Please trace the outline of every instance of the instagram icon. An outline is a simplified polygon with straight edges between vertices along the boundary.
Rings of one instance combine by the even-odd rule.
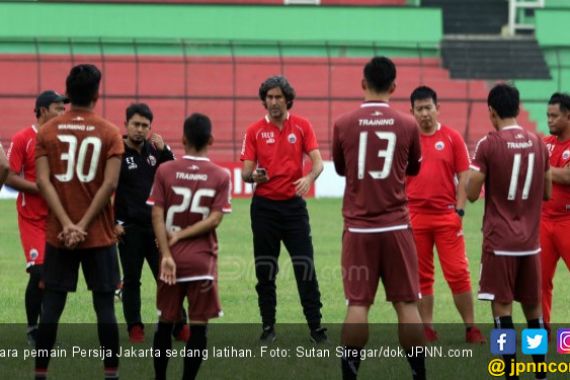
[[[566,328],[561,328],[557,330],[557,352],[561,354],[570,354],[570,329]]]

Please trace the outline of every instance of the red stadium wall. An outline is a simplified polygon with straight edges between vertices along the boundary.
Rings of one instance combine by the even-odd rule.
[[[330,144],[332,137],[332,124],[336,118],[358,106],[362,95],[360,87],[361,73],[365,59],[327,58],[195,57],[169,57],[139,56],[137,61],[133,56],[107,56],[104,61],[98,56],[74,56],[72,63],[69,56],[41,56],[39,61],[30,56],[0,56],[0,112],[3,116],[3,127],[0,136],[5,142],[19,129],[34,122],[33,105],[36,94],[46,89],[64,90],[64,79],[73,63],[92,62],[102,69],[103,79],[97,111],[121,127],[124,121],[124,109],[133,101],[147,102],[155,113],[154,131],[164,136],[177,153],[181,153],[181,128],[184,118],[192,112],[203,112],[213,119],[216,142],[212,150],[213,159],[224,161],[238,161],[243,133],[248,125],[262,117],[265,112],[257,96],[259,84],[269,76],[281,73],[288,77],[298,94],[292,112],[305,116],[312,122],[325,159],[330,159]],[[408,97],[412,90],[421,83],[431,86],[438,92],[441,106],[441,121],[461,132],[471,148],[476,141],[490,130],[486,101],[488,89],[484,81],[451,80],[446,69],[442,68],[438,59],[405,58],[395,60],[398,68],[397,88],[392,101],[393,106],[408,113],[410,107]],[[534,127],[523,112],[520,121],[522,125]]]

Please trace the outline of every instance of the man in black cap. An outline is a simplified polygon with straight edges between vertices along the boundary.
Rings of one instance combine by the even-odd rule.
[[[42,267],[44,259],[46,220],[48,209],[46,202],[40,195],[36,182],[35,155],[36,137],[39,129],[49,120],[62,114],[65,110],[64,104],[69,102],[68,98],[50,90],[41,93],[36,99],[34,111],[38,122],[18,132],[12,138],[8,153],[8,158],[10,169],[6,184],[19,192],[17,203],[18,219],[21,241],[27,261],[26,270],[30,274],[25,296],[25,303],[28,327],[28,343],[34,346],[42,298],[42,291],[39,286]]]

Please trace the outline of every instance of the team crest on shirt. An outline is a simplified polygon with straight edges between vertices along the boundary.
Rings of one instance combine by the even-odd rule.
[[[562,154],[562,159],[564,160],[568,160],[570,157],[570,150],[565,150]]]
[[[443,150],[445,147],[445,143],[442,141],[437,141],[435,144],[435,149],[439,151]]]
[[[147,159],[147,163],[151,166],[153,167],[157,164],[157,160],[156,159],[153,155],[149,155]]]
[[[32,250],[31,248],[29,255],[30,255],[30,259],[32,260],[36,260],[38,258],[39,254],[38,250],[34,248]]]
[[[294,144],[297,140],[296,134],[292,133],[288,135],[288,141],[292,144]]]

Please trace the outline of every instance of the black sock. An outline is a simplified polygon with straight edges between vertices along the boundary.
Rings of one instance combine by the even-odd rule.
[[[97,317],[97,325],[99,341],[102,348],[106,350],[110,350],[110,355],[106,355],[103,361],[105,372],[112,375],[112,372],[117,372],[119,365],[118,350],[119,352],[119,336],[118,327],[115,315],[114,306],[114,291],[109,292],[93,292],[93,302]]]
[[[513,380],[518,379],[518,376],[509,376],[510,368],[514,368],[516,365],[516,354],[506,354],[502,356],[506,367],[505,378]],[[494,319],[494,323],[496,328],[501,329],[514,329],[514,324],[511,316],[504,316],[502,317],[498,317]]]
[[[155,380],[165,380],[168,362],[168,358],[166,354],[167,350],[170,350],[172,346],[172,341],[171,334],[173,330],[173,324],[164,322],[158,322],[153,342],[153,349],[159,350],[159,355],[154,356],[154,360]]]
[[[537,318],[539,319],[527,320],[527,324],[528,328],[537,329],[545,328],[542,318]],[[541,367],[540,364],[545,363],[546,355],[532,355],[533,360],[537,367],[537,369]],[[546,379],[546,372],[536,370],[535,375],[536,379]],[[542,364],[542,366],[545,370],[545,364]]]
[[[413,377],[413,380],[425,380],[426,378],[425,358],[425,354],[412,351],[413,350],[406,350],[406,357],[411,368]]]
[[[357,379],[358,370],[360,365],[361,359],[361,351],[362,347],[345,346],[342,353],[341,362],[342,376],[343,380],[353,380]]]
[[[29,328],[37,326],[41,310],[41,306],[43,291],[40,287],[40,283],[41,277],[40,269],[35,266],[31,266],[29,270],[29,280],[26,288],[25,295],[25,304],[27,319],[28,326]]]
[[[49,354],[55,343],[57,332],[58,322],[65,305],[67,293],[46,290],[43,299],[42,311],[37,336],[36,349],[41,350],[46,350]],[[50,359],[49,355],[38,355],[35,362],[36,376],[43,374],[45,379]]]
[[[184,369],[183,380],[193,380],[195,379],[203,359],[203,352],[207,346],[207,325],[191,325],[190,328],[191,333],[190,338],[186,345],[186,349],[191,353],[184,358]]]

